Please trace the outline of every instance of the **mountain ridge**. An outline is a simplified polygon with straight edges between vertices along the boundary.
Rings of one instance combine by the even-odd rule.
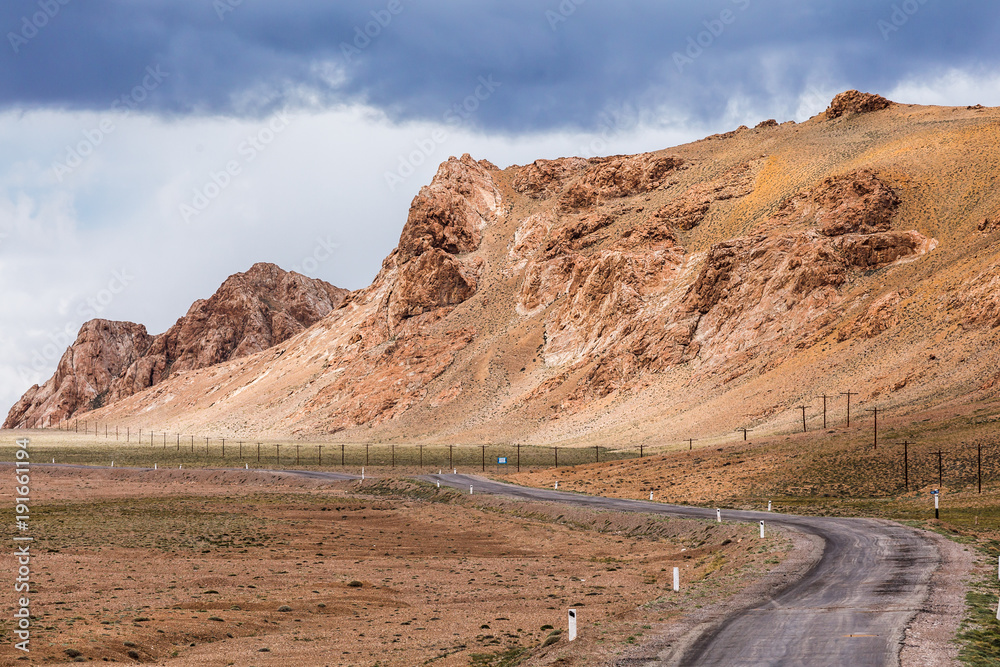
[[[855,90],[836,97],[828,111],[800,124],[766,122],[661,151],[637,155],[543,160],[502,169],[467,156],[448,159],[415,198],[399,241],[370,287],[352,292],[337,309],[276,347],[184,374],[95,411],[95,418],[172,429],[237,435],[421,442],[652,443],[749,426],[792,429],[801,416],[793,407],[846,388],[859,392],[859,404],[889,405],[901,413],[994,400],[999,390],[995,359],[1000,303],[1000,233],[997,229],[1000,119],[997,109],[903,105]]]

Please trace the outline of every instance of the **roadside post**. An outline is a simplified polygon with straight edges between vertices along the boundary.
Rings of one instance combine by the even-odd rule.
[[[568,609],[568,641],[575,641],[577,634],[577,618],[575,609]]]
[[[764,538],[764,522],[762,519],[760,522],[760,538]]]
[[[673,569],[673,591],[678,592],[680,587],[679,567],[675,566]]]
[[[934,496],[935,512],[935,519],[939,519],[939,502],[940,494],[938,488],[930,492]]]
[[[721,523],[721,510],[720,508],[716,508],[716,512],[717,522]]]

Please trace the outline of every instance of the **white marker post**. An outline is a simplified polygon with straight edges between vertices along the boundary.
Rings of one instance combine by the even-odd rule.
[[[457,469],[453,469],[453,474],[457,474]]]
[[[245,463],[245,469],[248,470],[248,463]]]
[[[558,481],[556,481],[554,485],[554,489],[557,490],[558,490]]]
[[[440,481],[437,481],[437,488],[440,489]]]
[[[938,491],[936,490],[934,491],[935,511],[935,519],[939,519],[939,500],[940,496]]]
[[[576,609],[568,609],[568,641],[575,641],[577,634],[577,624]]]
[[[52,457],[52,461],[53,465],[55,463],[55,459],[53,458]]]
[[[650,491],[649,498],[650,502],[651,501],[655,498],[654,497],[653,491]]]
[[[442,473],[442,471],[440,468],[439,470],[439,475],[443,474]]]
[[[770,512],[772,511],[772,503],[769,499],[768,504],[768,506],[767,511]]]
[[[154,463],[154,470],[157,470],[158,468],[158,464],[156,463]]]
[[[764,538],[764,522],[762,519],[760,522],[760,538]]]
[[[716,510],[717,518],[717,522],[721,523],[721,509],[717,508]]]
[[[362,467],[361,476],[362,481],[364,481],[365,477],[365,471],[364,467]]]
[[[473,485],[470,485],[470,495],[474,494],[473,493]]]
[[[679,567],[673,567],[673,590],[678,593],[680,586]]]
[[[114,462],[112,459],[111,465],[112,469],[114,466]]]

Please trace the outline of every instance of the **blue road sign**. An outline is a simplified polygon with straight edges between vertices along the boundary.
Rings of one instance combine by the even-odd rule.
[[[498,457],[497,462],[498,464],[502,464],[506,465],[507,463],[507,457]]]

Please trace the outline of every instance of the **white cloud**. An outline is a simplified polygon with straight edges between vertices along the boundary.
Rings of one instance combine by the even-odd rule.
[[[885,96],[894,101],[906,104],[954,106],[982,104],[986,106],[1000,106],[1000,73],[993,71],[972,72],[959,69],[951,69],[943,72],[933,73],[903,81],[890,91]]]

